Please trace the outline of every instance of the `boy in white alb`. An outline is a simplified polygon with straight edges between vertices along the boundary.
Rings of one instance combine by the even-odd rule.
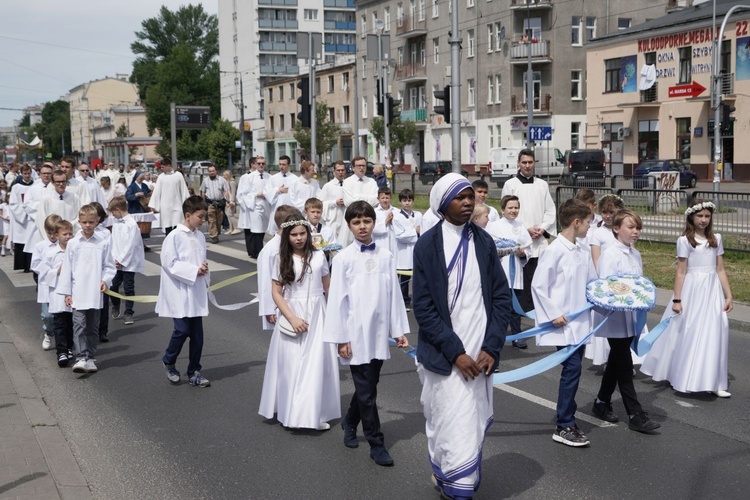
[[[311,225],[313,240],[313,245],[318,245],[318,241],[325,241],[328,245],[337,243],[336,236],[333,230],[322,221],[323,207],[323,202],[317,198],[314,197],[307,199],[304,205],[304,212],[305,216]]]
[[[264,330],[273,330],[276,322],[277,314],[277,308],[272,296],[272,278],[274,271],[277,267],[277,261],[279,254],[281,229],[277,229],[276,233],[270,241],[261,249],[257,259],[257,275],[259,310],[259,316],[261,317]],[[276,227],[279,227],[284,220],[291,214],[299,215],[302,219],[302,214],[295,208],[289,205],[283,205],[278,207],[274,215],[274,220]]]
[[[375,207],[376,219],[372,235],[373,240],[382,247],[388,249],[395,257],[397,253],[397,248],[393,222],[394,217],[398,212],[391,204],[391,192],[389,188],[382,188],[378,190],[378,203]]]
[[[414,198],[413,192],[409,189],[404,189],[399,194],[399,201],[401,205],[401,210],[393,216],[393,226],[397,249],[396,256],[398,271],[411,271],[413,266],[413,253],[414,247],[421,233],[421,228],[422,214],[412,209]],[[405,305],[409,306],[411,302],[409,291],[409,284],[411,277],[404,274],[399,274],[399,278],[401,290]]]
[[[44,222],[47,239],[38,242],[34,245],[30,269],[36,274],[37,280],[37,303],[41,304],[41,316],[43,323],[44,338],[42,344],[43,350],[51,350],[54,338],[54,319],[52,313],[49,312],[49,288],[39,282],[39,275],[41,270],[45,252],[50,248],[55,246],[57,242],[55,235],[56,224],[62,219],[56,215],[49,215]]]
[[[304,161],[300,166],[300,176],[295,183],[293,183],[289,190],[291,204],[296,208],[301,211],[305,210],[306,201],[311,198],[317,198],[320,188],[318,181],[313,178],[314,172],[314,166],[312,162],[308,161]]]
[[[140,229],[136,222],[129,214],[127,208],[127,200],[123,197],[116,197],[109,203],[109,209],[115,219],[112,229],[113,255],[117,271],[110,290],[117,293],[122,283],[124,290],[124,295],[129,296],[135,295],[135,272],[143,273],[145,269],[145,258],[142,238],[140,236]],[[125,300],[124,324],[129,325],[134,323],[133,317],[134,313],[133,302]],[[120,316],[120,299],[112,295],[112,315],[114,319]]]
[[[111,239],[103,238],[94,231],[99,222],[96,208],[90,205],[85,205],[79,210],[78,219],[81,230],[67,245],[56,293],[65,295],[65,304],[73,309],[73,320],[74,340],[76,351],[76,361],[72,370],[77,373],[92,373],[98,370],[95,361],[96,352],[99,339],[99,318],[103,303],[103,293],[111,284],[116,271],[111,251]]]
[[[570,320],[567,315],[580,311],[587,305],[586,286],[590,279],[597,278],[589,250],[578,243],[576,238],[585,238],[593,213],[583,201],[571,199],[561,205],[558,216],[562,229],[560,234],[540,257],[531,288],[536,314],[536,324],[551,323],[557,329],[537,337],[537,346],[556,346],[558,350],[579,344],[591,331],[591,314],[587,311]],[[562,364],[557,405],[556,429],[552,440],[574,447],[588,446],[590,442],[576,424],[575,417],[576,405],[575,398],[581,373],[581,363],[585,346],[579,346]]]
[[[53,328],[58,367],[67,367],[74,358],[72,349],[74,348],[73,333],[72,309],[66,305],[64,296],[56,293],[60,273],[68,242],[73,236],[73,228],[71,222],[64,220],[59,220],[55,226],[54,238],[58,242],[45,251],[39,269],[39,286],[47,287],[49,296],[49,311],[53,317]]]
[[[405,335],[410,330],[399,287],[397,285],[395,259],[390,252],[373,242],[372,233],[375,222],[375,213],[373,207],[365,201],[357,201],[347,207],[345,218],[354,238],[354,242],[345,248],[334,257],[329,292],[323,341],[337,344],[341,364],[349,365],[355,389],[349,408],[342,422],[345,447],[354,448],[359,446],[356,435],[357,426],[362,422],[364,433],[371,447],[370,456],[379,466],[393,466],[393,460],[384,446],[384,437],[381,431],[377,407],[377,386],[383,361],[390,358],[388,337],[395,337],[399,348],[409,345]]]

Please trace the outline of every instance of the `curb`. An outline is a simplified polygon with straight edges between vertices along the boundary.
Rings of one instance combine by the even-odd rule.
[[[0,369],[4,369],[7,373],[41,451],[61,499],[70,499],[93,500],[93,495],[76,459],[60,428],[45,402],[39,389],[19,354],[4,324],[0,323]]]

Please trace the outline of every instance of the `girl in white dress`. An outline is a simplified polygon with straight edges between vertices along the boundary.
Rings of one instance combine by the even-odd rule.
[[[282,230],[278,265],[274,272],[272,294],[278,309],[297,334],[284,334],[280,328],[281,321],[277,321],[270,343],[262,390],[259,413],[266,418],[273,418],[275,412],[279,422],[285,427],[324,430],[330,429],[329,421],[340,417],[340,393],[338,363],[334,345],[322,341],[325,313],[325,303],[324,292],[328,294],[329,280],[329,268],[323,252],[315,250],[312,244],[310,224],[298,215],[289,215],[281,226]]]
[[[713,203],[696,199],[686,211],[686,230],[677,242],[678,264],[671,310],[665,310],[664,317],[677,314],[646,356],[641,371],[657,381],[668,380],[677,392],[712,392],[721,397],[730,397],[728,386],[728,322],[727,313],[733,309],[733,300],[722,258],[724,252],[721,235],[712,232],[712,218],[715,208]]]
[[[0,246],[0,255],[5,256],[6,254],[6,245],[10,231],[10,212],[8,202],[8,196],[7,192],[0,201],[0,239],[2,240]]]

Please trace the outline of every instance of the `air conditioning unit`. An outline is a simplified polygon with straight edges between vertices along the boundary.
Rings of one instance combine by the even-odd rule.
[[[623,127],[618,130],[618,138],[621,139],[631,136],[631,130],[632,129]]]

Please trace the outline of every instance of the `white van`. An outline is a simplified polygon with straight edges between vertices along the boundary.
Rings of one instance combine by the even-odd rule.
[[[522,148],[494,148],[490,150],[490,159],[491,181],[496,182],[498,187],[502,187],[505,181],[516,175],[518,171],[517,163],[518,161],[518,155]],[[538,146],[534,151],[536,162],[535,171],[535,175],[542,178],[559,180],[563,172],[564,163],[562,154],[558,148],[542,146]]]

